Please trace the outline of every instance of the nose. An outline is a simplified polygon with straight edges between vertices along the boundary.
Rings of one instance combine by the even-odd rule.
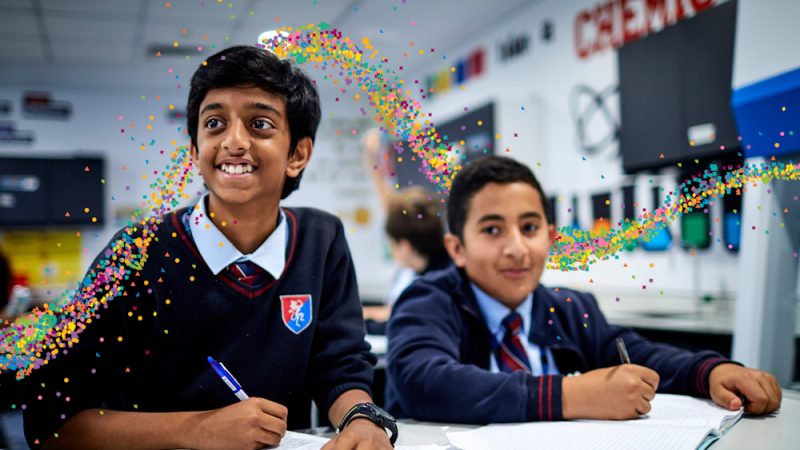
[[[528,248],[525,244],[525,236],[517,229],[515,229],[510,232],[503,248],[503,255],[518,261],[524,259],[528,252]]]
[[[226,131],[225,136],[221,144],[223,150],[235,153],[247,151],[250,146],[249,134],[246,125],[241,120],[233,120],[228,127]]]

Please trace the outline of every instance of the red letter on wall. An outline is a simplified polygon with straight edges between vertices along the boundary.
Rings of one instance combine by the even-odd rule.
[[[640,38],[641,28],[633,28],[630,26],[636,16],[635,10],[632,9],[629,4],[629,0],[621,0],[620,6],[622,13],[622,23],[623,43],[626,44]]]
[[[574,38],[576,54],[580,59],[584,59],[591,54],[592,46],[593,45],[583,42],[583,33],[582,27],[591,21],[591,16],[589,12],[585,10],[581,10],[575,17],[574,26]]]
[[[714,0],[691,0],[691,3],[694,9],[694,13],[698,13],[707,9],[711,8],[713,5]]]

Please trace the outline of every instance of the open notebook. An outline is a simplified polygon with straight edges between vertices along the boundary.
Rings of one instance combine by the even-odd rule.
[[[704,449],[720,437],[741,418],[744,409],[734,412],[714,405],[711,401],[685,396],[665,394],[657,394],[649,414],[636,420],[620,421],[578,421],[491,425],[465,431],[454,431],[446,433],[451,444],[462,450],[502,449],[507,450],[538,448],[545,448],[549,450],[582,448],[605,449]]]
[[[329,438],[319,436],[287,431],[278,447],[269,447],[274,450],[320,450],[329,440]],[[444,450],[449,447],[436,445],[420,445],[416,446],[402,445],[397,445],[394,450]]]

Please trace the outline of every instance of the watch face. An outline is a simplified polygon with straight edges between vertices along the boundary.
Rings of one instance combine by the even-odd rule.
[[[376,409],[377,413],[383,416],[392,421],[396,421],[396,420],[393,416],[383,409],[378,406],[373,404],[372,406]]]

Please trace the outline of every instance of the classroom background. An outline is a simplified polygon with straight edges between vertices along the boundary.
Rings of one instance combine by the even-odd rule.
[[[800,31],[796,25],[800,3],[794,0],[501,0],[489,2],[394,0],[313,0],[291,1],[233,0],[5,0],[0,3],[0,249],[10,258],[14,283],[6,318],[53,300],[75,288],[91,260],[144,203],[175,148],[188,144],[184,120],[189,78],[204,57],[233,44],[255,44],[265,34],[284,27],[326,22],[366,49],[370,45],[404,81],[443,137],[472,159],[484,154],[505,154],[530,165],[545,187],[557,226],[594,230],[614,228],[662,205],[683,181],[715,169],[719,174],[743,164],[790,164],[800,151]],[[773,372],[786,389],[800,389],[798,252],[800,248],[800,185],[795,181],[772,181],[713,200],[708,207],[682,215],[647,242],[636,242],[607,260],[591,264],[587,270],[546,270],[543,282],[595,293],[607,318],[652,338],[690,348],[712,348],[750,366]],[[323,70],[306,65],[320,90],[324,112],[312,159],[299,188],[284,204],[318,207],[343,219],[364,304],[382,304],[396,272],[383,227],[385,217],[363,161],[360,137],[375,124],[373,107],[350,86],[332,84]],[[433,188],[409,153],[393,154],[396,185]],[[193,203],[204,190],[197,176],[187,190]]]

